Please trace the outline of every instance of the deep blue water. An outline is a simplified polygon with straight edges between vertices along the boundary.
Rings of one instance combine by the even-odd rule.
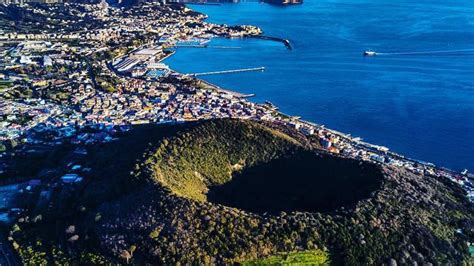
[[[208,14],[210,22],[232,24],[252,24],[261,27],[267,35],[289,38],[295,50],[288,51],[282,44],[263,40],[217,39],[210,44],[243,47],[239,49],[210,49],[182,48],[172,57],[166,61],[172,68],[185,73],[264,66],[267,71],[224,75],[206,76],[205,79],[226,88],[247,93],[256,93],[255,101],[260,102],[268,100],[279,106],[282,111],[360,137],[369,142],[382,145],[407,156],[459,170],[466,168],[474,171],[474,52],[415,55],[383,55],[370,58],[361,56],[364,50],[372,49],[379,52],[405,52],[439,50],[474,49],[474,0],[442,0],[424,1],[402,0],[307,0],[303,5],[284,7],[255,3],[229,4],[218,6],[190,6],[195,10]]]

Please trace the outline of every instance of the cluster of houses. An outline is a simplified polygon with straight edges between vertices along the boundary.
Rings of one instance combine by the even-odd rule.
[[[60,107],[56,105],[48,104],[42,100],[36,99],[30,99],[27,104],[19,102],[5,100],[0,102],[0,127],[0,141],[4,141],[18,139],[26,132],[36,126],[37,124],[45,122],[50,117],[61,113]]]
[[[453,172],[430,164],[406,158],[383,147],[366,143],[357,138],[311,123],[296,118],[283,115],[271,106],[253,103],[238,95],[208,84],[203,87],[196,85],[197,80],[173,71],[159,61],[166,55],[164,49],[180,40],[188,40],[209,35],[233,36],[256,35],[261,33],[260,29],[252,26],[229,27],[204,22],[205,16],[186,9],[175,9],[155,3],[148,3],[129,9],[111,9],[103,3],[97,6],[78,4],[66,5],[71,9],[82,7],[89,11],[87,16],[92,16],[103,23],[96,29],[61,33],[49,32],[34,34],[14,32],[0,34],[0,40],[26,40],[7,52],[0,60],[6,69],[0,77],[39,90],[51,86],[67,95],[60,100],[37,98],[0,101],[0,141],[21,139],[25,143],[33,145],[57,145],[67,141],[78,146],[77,156],[88,152],[82,146],[113,141],[118,130],[128,130],[124,125],[179,122],[219,118],[234,118],[270,121],[286,124],[305,135],[314,137],[326,151],[348,157],[371,161],[375,163],[402,166],[412,171],[447,177],[463,186],[469,193],[470,200],[474,200],[474,191],[470,174]],[[92,61],[91,66],[80,58],[91,56],[100,51],[108,51],[113,48],[106,45],[108,41],[129,42],[146,33],[156,35],[153,39],[133,47],[129,53],[116,57],[109,68],[106,61]],[[49,73],[42,76],[36,72],[23,75],[15,73],[31,65],[47,68],[59,65],[65,67],[57,77]],[[83,170],[79,165],[73,165],[68,173],[60,177],[61,184],[81,184]],[[99,69],[102,76],[118,80],[113,92],[104,91],[97,85],[97,78],[91,74],[93,68]],[[79,40],[87,45],[71,45],[69,40]],[[147,44],[166,36],[160,44]],[[8,90],[15,90],[16,85]]]

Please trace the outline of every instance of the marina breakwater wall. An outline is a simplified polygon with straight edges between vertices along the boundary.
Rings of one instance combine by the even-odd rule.
[[[292,50],[292,46],[289,40],[277,37],[270,36],[264,35],[256,35],[251,37],[264,40],[267,40],[279,42],[283,43],[286,47],[287,49]]]

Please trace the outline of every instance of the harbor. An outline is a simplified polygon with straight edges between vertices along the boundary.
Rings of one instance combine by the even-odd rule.
[[[343,18],[344,26],[335,27],[335,19],[341,15],[332,8],[333,4],[325,1],[319,3],[306,1],[304,5],[281,9],[259,4],[208,6],[192,6],[197,11],[207,14],[209,21],[231,25],[243,22],[260,26],[266,36],[274,36],[290,40],[292,48],[291,52],[278,42],[255,38],[213,39],[209,45],[238,46],[243,49],[181,49],[166,63],[183,73],[195,73],[213,70],[246,68],[253,64],[266,66],[266,72],[250,72],[240,75],[213,75],[199,77],[220,86],[241,92],[257,94],[251,101],[262,102],[269,100],[287,114],[300,115],[307,120],[358,136],[362,136],[366,141],[386,146],[411,158],[418,158],[451,168],[461,170],[465,168],[474,171],[474,142],[471,137],[474,133],[472,118],[474,112],[472,82],[473,70],[472,53],[463,50],[472,47],[472,40],[466,37],[471,33],[452,32],[453,38],[437,39],[430,29],[425,34],[431,39],[420,42],[420,38],[409,34],[416,19],[412,16],[402,25],[396,24],[393,32],[382,39],[360,34],[358,30],[367,26],[373,32],[383,31],[394,18],[383,18],[376,10],[384,4],[378,3],[356,10],[366,18],[373,17],[375,22],[367,24],[367,19],[358,22]],[[384,55],[383,53],[406,52],[444,51],[458,51],[454,53],[399,55]],[[378,54],[374,57],[363,57],[363,52],[369,50]],[[356,8],[357,4],[348,4],[343,10]],[[326,27],[308,28],[308,24],[322,25]],[[403,8],[402,15],[412,11]],[[446,141],[447,136],[458,136]],[[257,11],[262,16],[254,16]],[[451,42],[455,36],[457,43]]]

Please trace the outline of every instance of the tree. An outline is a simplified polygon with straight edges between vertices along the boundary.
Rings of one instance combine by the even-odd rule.
[[[122,250],[121,255],[122,258],[126,259],[127,264],[128,264],[130,259],[132,258],[130,253],[126,250]]]
[[[160,236],[161,228],[157,227],[156,229],[151,232],[150,232],[149,236],[151,239],[155,239],[158,238],[159,234]]]
[[[129,249],[129,250],[131,257],[133,257],[133,253],[136,251],[137,247],[135,245],[131,245]]]

